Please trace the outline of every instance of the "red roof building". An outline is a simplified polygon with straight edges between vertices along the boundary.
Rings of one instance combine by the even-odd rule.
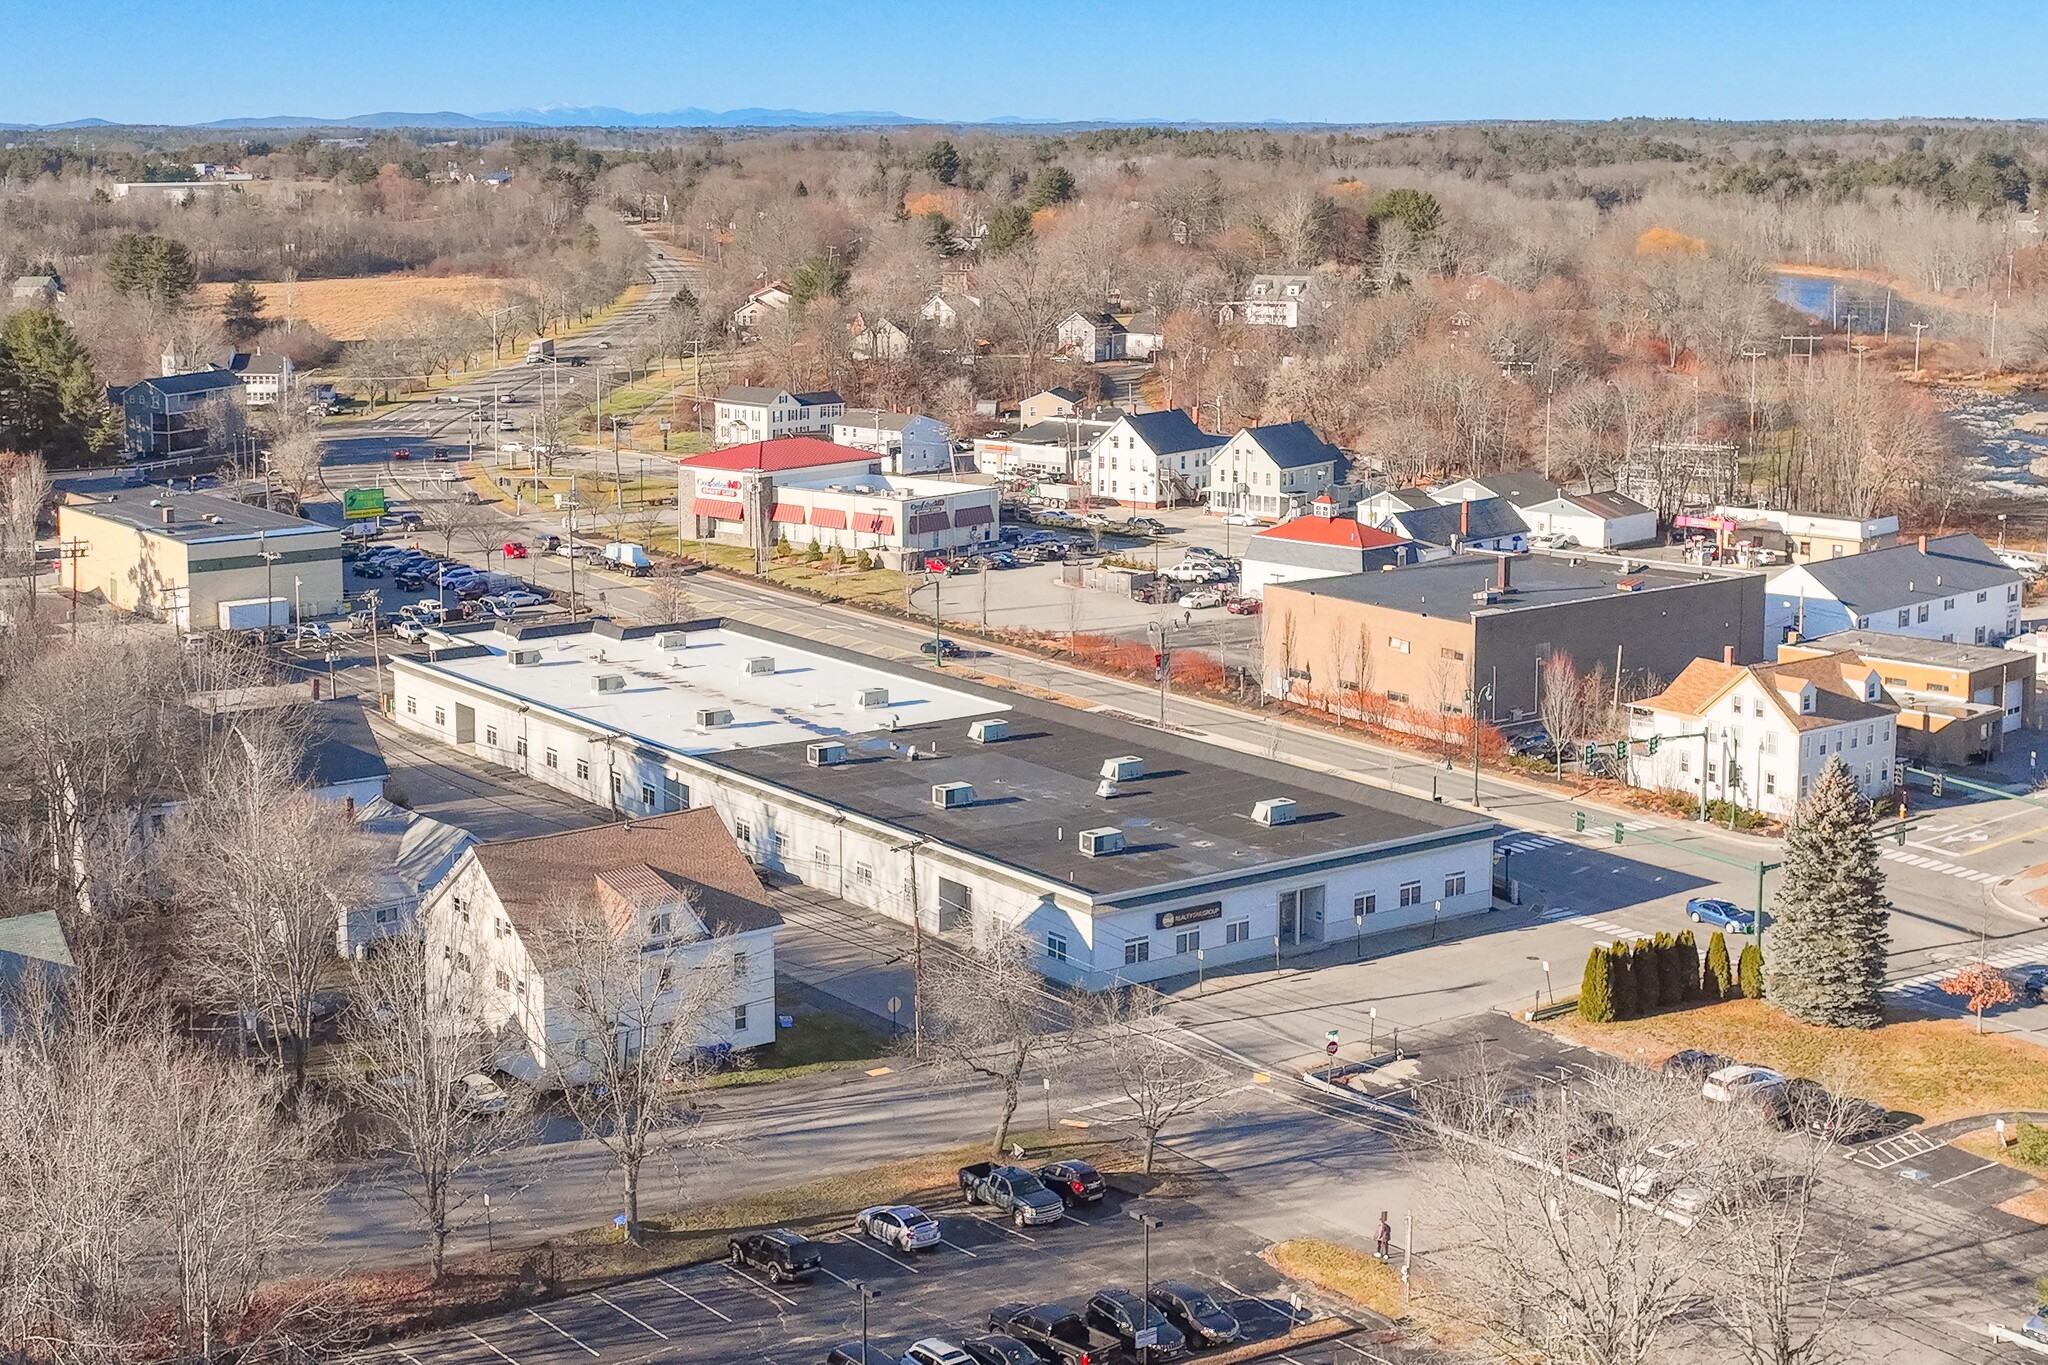
[[[1422,547],[1397,535],[1340,515],[1334,501],[1324,494],[1310,513],[1253,534],[1242,558],[1241,592],[1260,597],[1268,584],[1361,573],[1415,562],[1422,557]]]
[[[677,462],[686,469],[768,472],[772,473],[814,469],[843,464],[851,464],[879,470],[879,460],[873,453],[814,437],[786,437],[776,439],[739,444],[681,459]]]

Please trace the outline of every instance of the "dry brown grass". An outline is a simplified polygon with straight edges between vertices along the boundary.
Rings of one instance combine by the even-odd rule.
[[[310,323],[340,341],[360,340],[416,303],[442,303],[470,309],[499,306],[507,281],[478,275],[429,276],[406,273],[361,278],[302,280],[294,283],[290,314],[295,320]],[[283,283],[258,281],[255,285],[266,316],[279,321],[287,317]],[[233,286],[225,283],[207,283],[198,290],[201,306],[216,310]]]
[[[1998,1203],[1995,1207],[2004,1212],[2040,1224],[2048,1225],[2048,1186],[2043,1186]]]
[[[1907,1019],[1868,1031],[1827,1029],[1801,1023],[1760,1001],[1739,1000],[1621,1023],[1594,1025],[1570,1016],[1539,1025],[1552,1032],[1601,1051],[1653,1066],[1681,1048],[1701,1048],[1796,1075],[1812,1077],[1932,1123],[1983,1114],[2048,1108],[2048,1050],[2003,1034],[1975,1035],[1965,1020]]]
[[[1295,1239],[1277,1243],[1267,1250],[1266,1258],[1280,1273],[1394,1320],[1409,1314],[1397,1265],[1351,1247],[1316,1239]]]

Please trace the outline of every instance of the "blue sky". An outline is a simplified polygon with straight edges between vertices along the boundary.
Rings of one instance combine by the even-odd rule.
[[[1730,118],[1926,115],[2030,117],[2048,114],[2034,58],[2048,43],[2048,4],[1810,0],[1638,3],[1549,0],[1038,0],[836,0],[584,0],[282,0],[237,8],[185,0],[0,0],[0,121],[48,123],[83,117],[162,123],[278,113],[335,116],[386,110],[475,112],[547,104],[604,105],[638,111],[701,108],[880,109],[933,118],[1164,119],[1339,121],[1618,117],[1638,114]]]

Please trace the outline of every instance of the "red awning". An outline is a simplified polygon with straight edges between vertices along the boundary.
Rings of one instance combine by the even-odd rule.
[[[733,501],[697,498],[693,500],[692,511],[696,516],[728,521],[739,522],[744,520],[744,511],[741,503]]]
[[[773,504],[771,512],[771,519],[774,523],[801,525],[806,522],[805,510],[801,505],[781,503]]]
[[[843,509],[814,506],[811,510],[810,524],[815,527],[825,529],[846,529],[846,515]]]
[[[854,531],[881,535],[894,534],[895,522],[893,516],[883,514],[856,512],[853,517],[852,527]]]
[[[955,510],[952,517],[952,522],[955,527],[965,527],[993,523],[995,519],[995,510],[986,504],[974,504],[961,507]]]

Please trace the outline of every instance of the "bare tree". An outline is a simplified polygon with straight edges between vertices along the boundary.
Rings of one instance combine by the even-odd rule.
[[[688,580],[679,563],[671,561],[659,565],[650,576],[646,584],[646,590],[651,600],[655,624],[674,624],[690,620],[695,611],[695,600],[689,589]]]
[[[1031,946],[1016,932],[997,932],[978,950],[955,954],[934,952],[926,970],[922,1016],[928,1042],[943,1063],[988,1081],[1001,1097],[989,1148],[992,1157],[1000,1157],[1017,1107],[1024,1073],[1034,1061],[1058,1057],[1067,1045],[1066,1020],[1031,960]]]
[[[1734,1163],[1728,1170],[1723,1198],[1739,1215],[1727,1221],[1720,1262],[1725,1275],[1710,1299],[1714,1316],[1751,1365],[1831,1365],[1852,1358],[1840,1336],[1847,1308],[1843,1301],[1844,1266],[1849,1249],[1840,1236],[1840,1224],[1826,1218],[1817,1198],[1825,1175],[1843,1155],[1831,1141],[1796,1141],[1776,1144],[1771,1161]],[[1832,1097],[1823,1113],[1830,1131],[1839,1131],[1849,1101]]]
[[[1232,1091],[1233,1075],[1204,1054],[1165,1017],[1166,999],[1150,987],[1136,986],[1098,996],[1084,1015],[1084,1023],[1097,1047],[1099,1066],[1113,1090],[1133,1105],[1132,1124],[1143,1137],[1143,1171],[1152,1172],[1158,1140],[1168,1126],[1220,1101]]]
[[[268,456],[270,473],[279,485],[302,497],[319,486],[322,454],[322,445],[317,433],[309,428],[299,427],[284,432],[273,441]]]
[[[35,554],[38,525],[43,508],[49,502],[54,485],[40,456],[30,454],[13,457],[0,472],[0,574],[22,578],[26,619],[33,624],[36,614],[36,585],[40,567]]]

